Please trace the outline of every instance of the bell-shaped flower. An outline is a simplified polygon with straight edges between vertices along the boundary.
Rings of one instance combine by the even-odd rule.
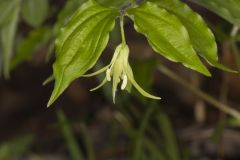
[[[101,84],[91,90],[92,91],[96,90],[103,86],[105,83],[113,81],[112,82],[112,89],[113,101],[115,104],[115,98],[119,83],[121,83],[121,90],[130,90],[131,86],[134,86],[143,96],[154,99],[161,99],[160,97],[154,96],[148,93],[141,88],[137,83],[134,78],[133,73],[128,61],[129,55],[129,49],[127,45],[128,44],[122,43],[121,44],[117,46],[110,64],[95,72],[90,74],[85,75],[82,77],[89,77],[97,75],[104,72],[107,74]]]

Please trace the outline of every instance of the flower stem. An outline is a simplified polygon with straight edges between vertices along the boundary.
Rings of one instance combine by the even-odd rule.
[[[218,109],[222,111],[227,114],[228,114],[235,118],[240,119],[240,112],[229,106],[225,104],[221,103],[217,100],[204,92],[195,87],[191,85],[186,81],[170,70],[166,67],[162,65],[159,65],[158,68],[159,71],[170,78],[183,86],[187,89],[194,93],[195,94],[200,97],[204,100]]]
[[[230,35],[232,36],[230,37],[235,37],[237,34],[240,28],[237,26],[233,26],[233,28]]]
[[[124,15],[121,15],[120,20],[121,36],[122,38],[122,43],[125,44],[126,44],[125,34],[124,29]]]

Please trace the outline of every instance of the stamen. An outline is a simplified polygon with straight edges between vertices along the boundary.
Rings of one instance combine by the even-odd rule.
[[[121,90],[124,90],[126,88],[128,79],[127,77],[128,76],[124,74],[122,78],[123,78],[123,81],[121,86]]]
[[[107,81],[111,81],[111,69],[107,69],[106,73],[106,77]]]

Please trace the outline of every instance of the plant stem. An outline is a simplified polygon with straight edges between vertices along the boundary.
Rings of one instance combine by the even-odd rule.
[[[234,26],[232,30],[230,36],[231,34],[231,38],[230,40],[232,48],[232,51],[234,56],[236,60],[236,63],[238,71],[240,71],[240,59],[239,52],[238,48],[236,44],[236,37],[238,33],[240,28],[238,26]]]
[[[233,55],[236,61],[237,69],[240,73],[240,60],[239,51],[238,47],[236,43],[236,39],[234,38],[232,38],[231,41]]]
[[[159,114],[157,114],[156,121],[160,129],[162,137],[162,142],[167,149],[166,148],[166,152],[167,154],[169,159],[174,160],[178,160],[181,156],[180,157],[180,152],[178,146],[176,136],[172,127],[172,125],[169,118],[168,117],[164,112],[159,112]]]
[[[126,44],[125,34],[124,29],[124,15],[121,15],[120,20],[121,36],[122,38],[122,43],[125,44]]]
[[[155,153],[153,154],[157,155],[158,159],[165,160],[163,159],[168,159],[165,156],[165,155],[162,150],[159,150],[159,147],[146,136],[142,136],[140,140],[141,140],[143,144],[142,143],[142,147],[146,148],[146,149],[152,153]],[[124,124],[117,119],[115,118],[116,123],[124,127],[121,127],[126,134],[131,138],[129,139],[134,139],[139,136],[139,130],[135,130],[135,129],[130,127],[126,127],[125,124]],[[147,122],[146,122],[143,123],[148,123],[148,121],[149,118],[145,119],[145,121],[147,120]],[[142,158],[141,156],[140,160]],[[128,121],[130,121],[129,119]]]
[[[142,147],[143,143],[144,133],[148,126],[148,123],[151,117],[154,112],[154,111],[157,106],[152,103],[146,111],[146,112],[142,120],[139,130],[137,131],[135,148],[133,152],[133,159],[135,160],[139,160],[141,156],[142,152]]]
[[[217,108],[218,109],[238,119],[240,119],[240,112],[230,107],[229,106],[219,102],[219,101],[210,96],[204,92],[195,87],[191,85],[185,80],[180,77],[176,74],[164,66],[163,65],[159,65],[158,68],[158,70],[162,73],[180,84],[200,97]]]
[[[92,142],[89,131],[85,123],[81,123],[80,128],[81,128],[81,132],[83,135],[85,143],[87,153],[88,159],[89,160],[94,160],[96,159],[95,156],[94,148]]]
[[[58,120],[62,131],[62,133],[65,139],[67,147],[68,147],[70,155],[71,155],[72,160],[84,160],[83,155],[78,145],[72,129],[69,123],[68,122],[66,117],[63,111],[62,110],[58,110],[57,113]]]
[[[236,37],[237,34],[239,30],[239,27],[237,26],[233,26],[233,28],[231,32],[231,37]]]

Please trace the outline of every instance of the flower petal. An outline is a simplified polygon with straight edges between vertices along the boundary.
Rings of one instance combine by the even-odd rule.
[[[44,86],[48,84],[49,83],[54,80],[54,75],[49,76],[45,81],[44,81],[42,85]]]
[[[105,71],[109,66],[108,64],[107,66],[106,66],[95,72],[88,74],[83,75],[80,77],[90,77],[95,76]]]
[[[129,64],[128,65],[126,68],[126,73],[128,77],[129,80],[136,89],[144,96],[150,98],[160,100],[158,99],[162,99],[161,98],[150,94],[140,87],[135,80],[133,76],[132,70]]]
[[[122,48],[122,44],[121,44],[117,46],[114,52],[113,57],[110,63],[112,65],[113,65],[118,57],[119,54]]]
[[[111,81],[111,69],[107,69],[106,73],[106,77],[107,81]]]
[[[107,80],[105,77],[104,80],[96,87],[90,90],[90,91],[94,91],[100,88],[105,84],[106,84]]]
[[[123,75],[122,79],[123,79],[121,87],[121,90],[124,90],[126,88],[128,81],[127,75]]]

